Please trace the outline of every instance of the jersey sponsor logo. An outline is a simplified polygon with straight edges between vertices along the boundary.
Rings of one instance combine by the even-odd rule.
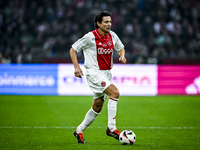
[[[102,47],[98,48],[98,54],[112,54],[113,50],[114,49],[106,49]]]

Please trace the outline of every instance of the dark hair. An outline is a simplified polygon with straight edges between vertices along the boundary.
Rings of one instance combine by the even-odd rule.
[[[95,20],[95,28],[98,29],[99,27],[97,24],[97,22],[101,23],[103,19],[101,19],[105,16],[111,16],[111,14],[107,11],[101,11],[96,15]]]

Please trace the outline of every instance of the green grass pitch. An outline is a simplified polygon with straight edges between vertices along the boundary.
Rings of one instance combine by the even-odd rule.
[[[134,131],[137,137],[134,145],[121,145],[120,142],[106,135],[107,119],[107,99],[101,113],[93,123],[84,133],[86,144],[78,144],[76,139],[73,134],[77,125],[79,125],[83,119],[86,113],[90,109],[92,102],[92,96],[18,96],[0,95],[0,150],[7,150],[80,150],[114,150],[118,149],[123,150],[127,150],[131,149],[138,150],[195,150],[200,149],[200,97],[196,96],[167,96],[145,97],[125,97],[121,96],[118,103],[117,120],[117,126],[119,130],[129,129]]]

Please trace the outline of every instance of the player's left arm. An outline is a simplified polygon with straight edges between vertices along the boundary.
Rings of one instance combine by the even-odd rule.
[[[120,55],[119,60],[120,62],[124,64],[128,61],[127,60],[125,57],[125,49],[123,48],[119,51],[118,52],[119,57]]]

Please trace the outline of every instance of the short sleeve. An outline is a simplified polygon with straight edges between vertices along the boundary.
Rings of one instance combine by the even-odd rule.
[[[81,38],[75,42],[72,46],[72,47],[75,51],[80,52],[83,48],[84,50],[86,46],[87,48],[87,46],[89,42],[88,43],[89,39],[89,34],[88,33],[86,34]]]
[[[124,46],[120,39],[119,38],[116,34],[116,32],[115,34],[112,30],[111,33],[113,40],[114,44],[114,48],[116,51],[120,51],[123,47],[124,49]]]

